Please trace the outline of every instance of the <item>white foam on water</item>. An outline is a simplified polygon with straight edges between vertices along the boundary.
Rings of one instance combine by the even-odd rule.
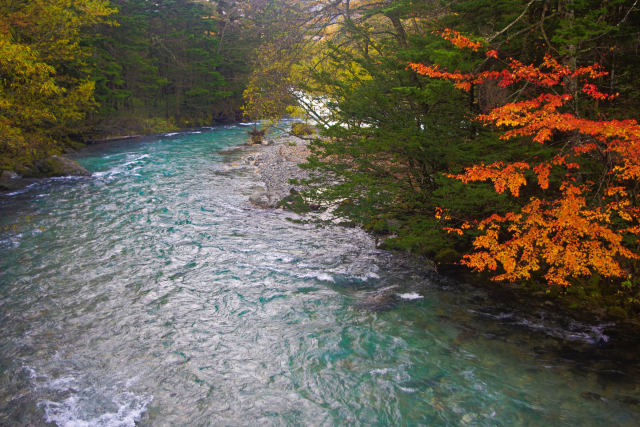
[[[178,132],[171,132],[169,133],[164,134],[165,137],[169,137],[181,134]]]
[[[144,154],[139,156],[123,164],[123,166],[127,166],[139,163],[142,160],[150,157],[150,155],[148,154]]]
[[[47,387],[53,390],[60,391],[67,391],[73,388],[76,381],[75,377],[63,377],[51,381],[47,383]]]
[[[92,176],[98,178],[104,177],[110,175],[112,171],[108,170],[110,171],[106,171],[94,172],[93,171]]]
[[[14,235],[2,240],[0,240],[0,245],[8,244],[9,245],[14,248],[19,246],[23,236],[23,233],[17,233],[19,234]]]
[[[47,178],[51,181],[72,181],[79,180],[83,178],[82,176],[75,176],[71,175],[73,176],[65,176],[53,177]]]
[[[315,278],[322,281],[335,282],[335,279],[329,274],[322,272],[317,274],[310,276]]]
[[[379,369],[374,369],[368,372],[372,375],[383,375],[388,373],[391,372],[391,369],[387,368],[383,368]]]
[[[126,380],[125,383],[125,387],[128,388],[135,384],[140,378],[139,374]]]
[[[93,426],[116,427],[133,427],[147,409],[148,406],[153,400],[151,396],[138,396],[130,392],[123,392],[113,397],[112,402],[115,406],[115,410],[93,417],[88,417],[83,412],[83,407],[91,403],[90,399],[74,394],[61,402],[45,401],[39,403],[44,409],[46,422],[51,423],[55,423],[59,426],[64,427],[88,427]]]
[[[409,300],[414,300],[421,299],[425,298],[421,295],[417,293],[413,292],[409,293],[404,293],[398,294],[396,295],[402,299]]]
[[[595,344],[606,343],[610,341],[610,337],[605,334],[605,329],[615,325],[615,323],[608,323],[597,325],[590,325],[575,321],[571,321],[568,325],[564,324],[559,324],[547,313],[541,313],[540,318],[534,319],[520,317],[517,313],[509,313],[509,312],[494,314],[478,310],[474,310],[470,309],[469,312],[473,313],[493,319],[502,321],[506,324],[514,325],[541,332],[549,336],[556,338],[565,339],[571,341],[579,341],[590,344]]]
[[[84,176],[62,176],[58,177],[50,177],[30,184],[18,190],[4,194],[10,197],[15,196],[26,193],[32,188],[36,186],[42,185],[42,183],[49,182],[57,182],[76,181],[81,180],[85,178]],[[38,198],[46,196],[46,194],[36,195],[37,199]]]
[[[37,393],[40,397],[37,405],[44,410],[44,415],[46,423],[53,423],[63,427],[87,427],[91,426],[110,427],[133,427],[141,418],[153,400],[153,396],[144,394],[135,394],[127,389],[138,381],[138,376],[130,378],[124,381],[118,381],[108,385],[91,383],[87,384],[73,376],[69,375],[54,379],[39,374],[32,368],[24,366],[27,371]]]
[[[142,160],[152,157],[148,154],[143,154],[135,157],[130,155],[126,157],[131,160],[124,163],[106,171],[93,172],[91,177],[98,178],[110,178],[121,174],[138,176],[140,175],[134,173],[143,167]]]
[[[111,178],[125,173],[128,171],[124,169],[123,166],[121,166],[117,167],[106,171],[96,172],[91,175],[96,178]]]
[[[30,367],[25,365],[23,365],[23,369],[27,371],[29,374],[29,378],[33,380],[34,379],[37,377],[36,371]]]
[[[480,311],[469,309],[468,311],[472,313],[477,314],[498,320],[510,319],[514,317],[514,313],[507,312],[495,314],[487,313]]]
[[[550,336],[557,338],[566,339],[572,341],[581,341],[590,344],[607,343],[611,338],[604,333],[605,328],[615,325],[611,323],[592,326],[586,325],[576,321],[571,322],[568,328],[560,327],[555,327],[543,321],[539,322],[523,319],[514,324],[522,326],[532,329],[540,331]]]
[[[300,275],[296,274],[295,276],[300,278],[303,279],[316,279],[322,281],[330,282],[334,283],[335,281],[334,277],[329,274],[325,272],[312,272],[312,273]]]
[[[238,123],[239,125],[244,126],[250,126],[257,125],[260,123],[258,122],[247,122],[243,123]]]
[[[14,196],[18,195],[23,194],[29,191],[30,188],[38,184],[39,183],[32,183],[34,184],[30,184],[19,190],[14,191],[14,192],[7,193],[4,195],[9,196]]]
[[[356,277],[357,279],[362,281],[365,282],[371,279],[380,279],[380,276],[376,273],[374,271],[370,271],[362,275]]]

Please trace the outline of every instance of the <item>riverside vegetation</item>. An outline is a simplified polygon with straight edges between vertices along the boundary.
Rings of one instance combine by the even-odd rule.
[[[290,114],[315,123],[321,136],[311,143],[312,155],[305,166],[332,176],[332,182],[307,178],[301,198],[315,205],[335,204],[336,213],[385,238],[382,246],[427,256],[443,266],[465,265],[488,279],[522,285],[545,298],[552,298],[573,309],[589,308],[590,314],[637,322],[640,317],[639,208],[640,128],[637,122],[640,98],[637,74],[640,43],[640,16],[637,0],[467,0],[439,1],[387,0],[295,1],[291,0],[187,1],[68,0],[57,2],[17,0],[0,4],[0,169],[26,174],[39,162],[78,147],[78,142],[134,133],[149,133],[241,119],[273,121]]]
[[[465,265],[488,279],[529,287],[529,292],[590,317],[638,318],[640,303],[638,275],[638,172],[640,143],[637,117],[636,38],[639,30],[636,2],[559,1],[525,1],[381,2],[369,1],[343,2],[337,10],[330,6],[305,16],[310,25],[291,27],[287,35],[265,46],[265,63],[251,76],[246,94],[248,109],[262,117],[276,117],[287,109],[273,94],[286,94],[302,116],[319,121],[323,137],[317,140],[307,167],[321,169],[337,178],[335,184],[310,180],[306,196],[318,206],[320,201],[338,202],[337,212],[385,238],[383,247],[426,255],[442,265]],[[260,97],[263,87],[273,88]]]

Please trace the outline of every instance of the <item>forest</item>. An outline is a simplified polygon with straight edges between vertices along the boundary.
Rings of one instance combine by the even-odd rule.
[[[443,268],[465,268],[489,280],[518,284],[538,293],[564,298],[571,309],[586,307],[618,319],[640,317],[640,187],[640,87],[637,71],[640,66],[640,7],[637,0],[240,0],[236,1],[142,0],[10,0],[0,3],[0,169],[23,174],[35,160],[79,148],[83,143],[117,136],[152,133],[245,120],[273,123],[291,116],[316,126],[305,138],[313,139],[313,155],[305,166],[332,178],[306,181],[307,191],[283,202],[290,205],[334,203],[339,215],[381,237],[383,248],[406,251],[432,259]]]

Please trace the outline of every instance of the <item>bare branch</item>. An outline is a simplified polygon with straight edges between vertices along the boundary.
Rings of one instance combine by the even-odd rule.
[[[638,0],[636,0],[631,7],[626,13],[622,20],[617,24],[617,27],[624,23],[632,11],[637,5],[638,4]]]
[[[521,14],[513,21],[503,29],[486,40],[489,42],[493,41],[496,38],[505,32],[518,22],[518,21],[524,17],[529,8],[536,0],[530,0]]]

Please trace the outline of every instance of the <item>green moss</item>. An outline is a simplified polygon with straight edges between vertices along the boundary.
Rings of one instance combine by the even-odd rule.
[[[461,257],[461,254],[453,248],[446,248],[437,252],[434,258],[434,261],[439,264],[453,264],[459,261]]]

